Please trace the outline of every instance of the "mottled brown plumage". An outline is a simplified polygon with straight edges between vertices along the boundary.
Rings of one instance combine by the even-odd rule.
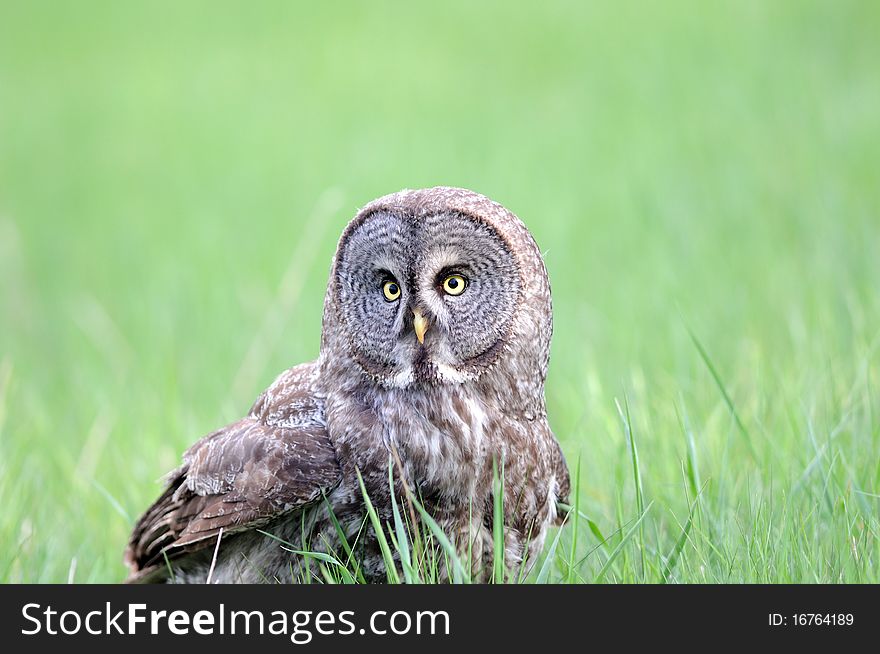
[[[321,350],[318,361],[288,369],[258,399],[248,417],[203,438],[184,455],[184,464],[169,476],[168,488],[136,524],[126,555],[133,581],[168,580],[168,559],[176,581],[205,582],[216,543],[221,540],[211,579],[224,582],[291,581],[291,553],[256,529],[301,547],[327,551],[340,547],[336,522],[356,548],[367,580],[384,579],[384,564],[373,533],[359,534],[365,512],[357,472],[384,521],[391,518],[390,456],[396,458],[394,493],[403,497],[405,487],[417,494],[459,547],[472,553],[478,578],[491,569],[493,463],[504,468],[505,563],[512,568],[540,552],[548,526],[557,520],[556,501],[568,499],[569,480],[564,458],[547,422],[543,391],[552,329],[549,283],[540,253],[526,227],[501,205],[467,190],[440,187],[385,196],[363,208],[341,235],[325,300]],[[445,284],[451,274],[463,282],[453,290]]]

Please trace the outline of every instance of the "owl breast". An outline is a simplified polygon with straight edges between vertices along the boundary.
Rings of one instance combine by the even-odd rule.
[[[395,392],[396,397],[380,409],[383,437],[387,448],[399,450],[406,475],[417,487],[423,497],[435,499],[442,504],[451,503],[456,506],[467,504],[477,493],[477,482],[485,468],[490,444],[486,438],[486,427],[491,411],[471,391],[446,388],[418,394]]]
[[[541,548],[546,529],[556,517],[555,504],[561,480],[556,479],[550,451],[549,430],[544,419],[528,420],[508,415],[470,385],[444,386],[421,389],[367,391],[362,394],[332,394],[326,405],[328,430],[334,443],[345,480],[334,496],[334,506],[357,517],[350,522],[354,533],[362,523],[361,493],[357,476],[360,471],[367,493],[383,521],[391,521],[389,466],[393,466],[394,490],[401,500],[411,490],[448,536],[461,546],[467,543],[476,569],[490,570],[492,533],[494,464],[504,479],[504,515],[507,558],[511,563],[533,558]],[[377,574],[382,574],[379,549],[372,553]]]
[[[387,472],[390,463],[403,470],[403,479],[412,490],[442,506],[456,509],[471,502],[478,491],[478,482],[487,466],[491,469],[490,453],[491,445],[487,436],[487,427],[493,420],[493,411],[467,387],[438,387],[421,390],[412,389],[376,391],[357,398],[335,396],[327,405],[328,431],[332,434],[343,468],[349,467],[361,470],[381,469],[387,474],[371,491],[383,496],[389,491]]]

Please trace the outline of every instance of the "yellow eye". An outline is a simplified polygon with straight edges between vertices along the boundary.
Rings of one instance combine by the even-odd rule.
[[[390,302],[396,301],[401,296],[401,290],[398,284],[392,280],[384,281],[382,288],[385,299]]]
[[[442,285],[445,292],[451,296],[457,296],[463,293],[467,285],[467,281],[463,276],[456,274],[452,274],[445,278]]]

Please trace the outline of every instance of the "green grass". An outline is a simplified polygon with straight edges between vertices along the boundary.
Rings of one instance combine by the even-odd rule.
[[[317,3],[0,2],[0,507],[0,581],[117,581],[125,575],[120,556],[132,521],[160,491],[156,481],[197,437],[240,416],[280,370],[317,354],[322,299],[335,239],[359,206],[391,190],[439,184],[467,186],[501,201],[526,220],[544,251],[553,285],[556,326],[547,392],[550,420],[581,483],[565,528],[552,534],[529,580],[631,582],[880,582],[880,86],[880,4],[866,2],[548,2],[531,12],[502,3],[352,4],[344,11]],[[393,524],[388,548],[402,545]]]

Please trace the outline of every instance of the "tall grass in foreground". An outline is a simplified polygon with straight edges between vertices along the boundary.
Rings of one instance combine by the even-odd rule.
[[[650,434],[650,423],[634,411],[629,393],[614,401],[619,446],[617,459],[604,459],[603,465],[614,471],[613,491],[617,499],[603,509],[591,496],[597,486],[584,486],[583,456],[569,461],[572,475],[571,505],[557,505],[564,524],[549,531],[543,552],[532,565],[505,566],[501,517],[504,493],[503,466],[494,470],[493,542],[494,566],[488,574],[476,564],[468,547],[459,548],[410,492],[403,503],[392,493],[392,519],[383,522],[362,485],[366,511],[359,534],[349,543],[339,523],[335,524],[341,547],[300,548],[279,540],[279,547],[291,550],[290,580],[302,583],[364,583],[357,554],[360,538],[377,535],[390,584],[471,583],[479,577],[498,583],[739,583],[743,582],[880,583],[880,524],[877,507],[880,497],[874,491],[879,473],[875,441],[858,442],[859,434],[877,434],[871,419],[875,398],[858,382],[851,388],[844,415],[824,437],[808,422],[811,451],[799,454],[800,469],[792,483],[775,482],[771,467],[757,467],[762,456],[772,464],[788,454],[777,450],[769,438],[756,438],[755,473],[733,476],[722,467],[707,475],[700,433],[693,423],[685,401],[680,398],[673,408],[675,433],[669,434],[680,481],[671,489],[645,477],[638,437]],[[724,412],[714,415],[716,424],[727,422],[728,435],[721,453],[722,460],[738,449],[741,457],[748,450],[743,432],[721,375],[714,369],[710,376]],[[126,530],[132,519],[118,499],[95,481],[95,489],[108,523]],[[0,575],[10,581],[24,576],[21,557],[32,545],[25,537],[11,556],[3,560]],[[8,368],[0,374],[0,419],[10,375]],[[87,581],[77,576],[77,557],[72,556],[67,579]],[[8,475],[0,478],[0,492],[10,493]],[[698,355],[708,371],[712,361],[702,348]],[[590,515],[583,510],[585,498],[601,515]],[[389,485],[393,485],[393,466],[389,462]]]
[[[389,456],[389,485],[392,508],[392,521],[383,521],[371,500],[358,471],[358,478],[365,506],[364,518],[353,540],[349,539],[341,529],[325,497],[326,507],[336,528],[339,545],[335,547],[325,541],[320,548],[300,548],[266,531],[261,531],[264,535],[279,541],[279,546],[291,553],[290,579],[275,580],[302,583],[322,582],[334,584],[364,583],[360,560],[356,554],[362,538],[376,538],[385,566],[387,584],[427,584],[444,583],[469,584],[475,581],[488,581],[492,583],[521,583],[531,578],[532,567],[524,560],[509,569],[505,567],[505,545],[503,516],[504,488],[503,473],[493,466],[492,542],[491,547],[492,570],[484,570],[482,561],[475,558],[474,540],[483,536],[471,533],[466,542],[455,543],[404,483],[404,497],[399,501],[395,487],[394,461]],[[546,581],[550,563],[548,558],[537,576],[537,581]],[[560,505],[566,520],[573,509],[565,505]],[[559,542],[557,533],[553,547]],[[527,538],[524,544],[527,550],[529,542]],[[402,510],[401,501],[408,510]]]
[[[392,499],[392,521],[383,523],[360,480],[367,515],[353,544],[338,529],[343,551],[322,552],[295,549],[287,542],[280,545],[310,562],[291,566],[291,580],[301,583],[363,583],[356,555],[357,542],[369,528],[376,536],[386,564],[387,583],[471,583],[476,579],[487,579],[493,583],[554,583],[801,582],[878,583],[880,521],[874,504],[880,497],[857,488],[852,478],[841,477],[834,469],[843,455],[825,456],[830,443],[816,446],[816,453],[791,492],[767,498],[751,498],[745,512],[731,521],[722,513],[716,514],[717,502],[706,502],[705,495],[713,480],[702,480],[699,472],[696,440],[683,403],[676,411],[684,455],[680,463],[687,513],[675,521],[676,528],[661,539],[656,532],[659,521],[653,521],[655,539],[646,538],[646,523],[656,502],[645,497],[637,442],[627,396],[615,403],[627,449],[629,478],[634,500],[628,517],[618,506],[618,525],[606,537],[595,521],[578,509],[582,495],[580,458],[572,468],[572,505],[558,503],[563,527],[551,530],[541,557],[528,566],[526,561],[510,570],[504,567],[503,497],[504,491],[503,467],[493,466],[493,569],[489,575],[472,559],[470,547],[455,544],[407,488],[405,497],[410,511],[401,510],[394,493],[394,461],[389,457],[389,483]],[[689,334],[729,413],[735,429],[757,456],[746,429],[712,361],[695,335]],[[824,557],[815,558],[817,540],[836,533],[843,535]],[[824,501],[815,506],[809,492],[820,493]],[[852,467],[844,465],[843,472],[852,474]],[[834,487],[844,478],[847,487]]]

